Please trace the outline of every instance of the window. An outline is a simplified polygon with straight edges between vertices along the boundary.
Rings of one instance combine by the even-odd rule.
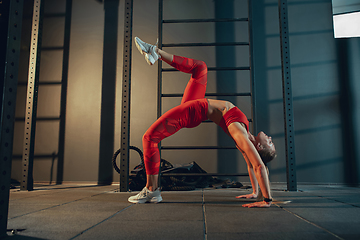
[[[360,0],[332,0],[333,8],[333,16],[334,34],[335,38],[343,38],[356,37],[360,37]]]

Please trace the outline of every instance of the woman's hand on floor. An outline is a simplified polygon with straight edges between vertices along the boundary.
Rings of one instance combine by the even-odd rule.
[[[257,202],[241,205],[244,207],[251,208],[255,207],[264,208],[269,208],[271,206],[271,202],[267,203],[269,202],[262,201],[261,202]]]
[[[257,194],[252,193],[250,194],[244,195],[236,196],[236,198],[241,198],[252,199],[256,199],[257,198]]]

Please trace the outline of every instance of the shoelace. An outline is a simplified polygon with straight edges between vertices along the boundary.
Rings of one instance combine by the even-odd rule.
[[[147,192],[145,188],[138,194],[138,198],[142,197],[146,197],[147,196]]]
[[[151,54],[154,54],[152,53],[156,54],[155,49],[155,47],[157,47],[159,39],[158,41],[158,37],[157,40],[155,44],[153,45],[149,44],[152,46],[149,48]]]
[[[150,45],[150,47],[149,47],[147,52],[145,53],[153,55],[155,54],[156,56],[157,54],[155,51],[155,47],[157,47],[158,43],[158,37],[157,40],[155,44],[154,45],[144,42],[143,41],[143,45]]]
[[[153,56],[158,57],[158,55],[155,50],[155,47],[157,46],[153,45],[152,45],[150,49],[150,54]]]

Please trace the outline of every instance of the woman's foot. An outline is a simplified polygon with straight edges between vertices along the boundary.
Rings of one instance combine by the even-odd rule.
[[[137,47],[141,54],[145,55],[145,59],[149,65],[153,65],[160,57],[161,56],[157,53],[157,49],[156,45],[157,43],[154,45],[152,45],[143,41],[137,37],[135,37],[134,40]]]
[[[150,191],[148,188],[144,187],[143,190],[136,195],[128,198],[128,201],[132,203],[149,203],[149,202],[153,203],[157,203],[162,201],[161,193],[160,192],[159,188],[158,188],[154,191]]]

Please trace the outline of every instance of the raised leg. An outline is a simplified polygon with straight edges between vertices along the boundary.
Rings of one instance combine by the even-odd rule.
[[[205,98],[205,96],[207,81],[207,67],[205,62],[175,55],[170,54],[160,49],[156,48],[155,52],[156,51],[160,57],[160,59],[182,72],[191,73],[191,77],[184,92],[184,94],[181,103],[182,104],[188,101]]]
[[[185,90],[183,96],[181,103],[184,103],[191,100],[201,99],[205,97],[206,88],[207,82],[207,68],[206,64],[202,61],[174,55],[168,53],[163,50],[157,48],[156,44],[154,45],[147,43],[143,41],[137,37],[135,37],[134,40],[137,47],[140,52],[145,56],[145,60],[152,66],[159,58],[180,71],[191,74],[191,77]]]

